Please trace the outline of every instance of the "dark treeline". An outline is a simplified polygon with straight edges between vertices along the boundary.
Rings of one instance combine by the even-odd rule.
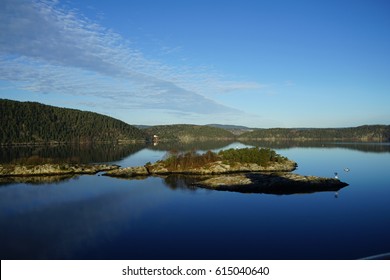
[[[181,124],[183,125],[165,125],[148,127],[145,130],[150,136],[157,135],[161,141],[194,142],[192,141],[220,140],[228,140],[232,141],[236,140],[243,141],[259,140],[270,141],[338,141],[377,142],[390,142],[390,125],[366,125],[357,127],[343,128],[290,128],[250,129],[253,131],[248,131],[241,134],[233,134],[230,130],[229,126],[226,128],[206,126]]]
[[[318,140],[323,141],[323,140],[346,141],[365,141],[388,142],[390,141],[390,125],[367,125],[363,126],[346,128],[322,128],[324,129],[314,128],[298,129],[284,128],[256,129],[251,132],[247,132],[239,136],[239,139],[268,140],[300,140],[304,141],[309,140]]]
[[[140,129],[113,118],[96,113],[50,106],[34,102],[22,102],[0,99],[0,145],[25,144],[63,143],[118,142],[128,142],[143,141],[147,139],[151,139],[153,135],[157,135],[160,141],[165,142],[185,143],[215,140],[245,141],[260,140],[276,141],[285,140],[306,141],[310,140],[327,141],[390,142],[390,125],[370,125],[348,128],[326,128],[322,129],[312,128],[303,128],[299,129],[285,128],[257,129],[236,135],[229,131],[233,126],[225,126],[217,127],[185,124],[177,125],[165,125],[153,126]]]
[[[223,140],[234,139],[235,137],[232,133],[224,129],[205,125],[203,126],[199,125],[181,124],[175,125],[161,125],[149,127],[144,131],[149,135],[157,135],[161,141],[178,141],[182,142],[203,141],[212,140],[210,139],[219,140]]]
[[[390,143],[383,143],[380,145],[376,145],[376,142],[364,142],[360,141],[356,142],[340,141],[328,141],[310,140],[306,141],[286,140],[240,140],[241,143],[248,145],[254,146],[267,147],[273,149],[279,149],[302,148],[340,148],[360,151],[364,152],[377,153],[390,153]]]
[[[64,142],[68,143],[99,142],[122,142],[145,140],[146,136],[144,132],[135,127],[113,118],[96,113],[50,106],[34,102],[22,102],[0,99],[0,144],[34,144]]]

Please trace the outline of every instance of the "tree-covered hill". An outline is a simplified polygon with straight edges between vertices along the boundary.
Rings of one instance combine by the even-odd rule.
[[[194,125],[184,124],[180,124],[176,125],[162,125],[150,127],[144,130],[149,136],[157,135],[161,141],[173,141],[188,142],[195,141],[218,140],[226,140],[235,138],[233,134],[225,129],[207,126]]]
[[[238,136],[246,132],[254,131],[252,130],[254,129],[245,126],[231,125],[213,124],[208,124],[207,126],[215,127],[224,129],[232,133],[237,136]]]
[[[285,128],[255,129],[254,131],[245,133],[240,135],[240,139],[263,140],[327,140],[350,141],[371,141],[390,142],[390,125],[364,125],[364,126],[345,128],[305,128],[299,129]]]
[[[145,140],[146,134],[139,129],[114,118],[91,112],[55,107],[33,102],[22,102],[0,99],[0,144],[14,144],[29,143],[29,144],[61,142],[71,143],[90,142],[124,142]]]

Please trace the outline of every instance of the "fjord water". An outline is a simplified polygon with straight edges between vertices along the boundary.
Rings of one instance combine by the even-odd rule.
[[[56,181],[28,183],[1,181],[0,186],[0,259],[357,259],[379,254],[390,252],[390,144],[320,143],[302,145],[269,143],[256,143],[260,146],[275,148],[277,152],[298,162],[297,174],[333,177],[336,171],[340,179],[350,185],[337,192],[324,192],[287,195],[247,194],[209,190],[191,187],[184,178],[166,179],[159,177],[151,177],[144,179],[125,180],[96,175],[84,175]],[[107,162],[127,166],[136,166],[163,158],[170,147],[159,146],[155,147],[133,146],[129,147],[50,148],[38,150],[2,149],[2,162],[22,161],[33,156],[71,159],[82,162]],[[199,150],[244,146],[240,143],[216,143],[197,145]]]

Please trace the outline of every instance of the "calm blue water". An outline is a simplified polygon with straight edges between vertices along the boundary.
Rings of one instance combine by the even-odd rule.
[[[153,177],[142,180],[124,180],[95,175],[86,175],[55,183],[35,184],[16,183],[0,186],[0,259],[357,259],[390,251],[390,147],[385,145],[379,149],[358,149],[335,144],[327,147],[311,147],[277,148],[278,152],[298,162],[297,174],[334,177],[334,172],[338,172],[340,179],[350,184],[336,195],[332,192],[292,195],[245,194],[188,188],[183,181],[168,185],[163,178]],[[117,161],[122,166],[139,165],[162,158],[166,152],[145,148]],[[231,147],[243,144],[233,143]],[[351,171],[345,172],[347,166]]]

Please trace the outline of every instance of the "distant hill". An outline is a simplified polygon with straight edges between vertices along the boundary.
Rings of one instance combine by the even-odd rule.
[[[245,126],[231,125],[213,124],[208,124],[207,126],[213,127],[220,128],[224,129],[234,134],[235,135],[240,135],[246,132],[249,132],[254,130]]]
[[[152,127],[149,125],[133,125],[133,126],[142,130]]]
[[[151,136],[156,134],[160,140],[172,141],[189,142],[195,141],[218,140],[223,140],[234,139],[235,137],[232,133],[224,129],[215,127],[195,125],[185,124],[180,124],[176,125],[165,125],[153,126],[146,129],[145,130],[146,133]]]
[[[139,129],[114,118],[91,112],[55,107],[33,102],[22,102],[0,99],[0,144],[29,144],[61,142],[128,142],[145,140],[146,134]]]
[[[108,142],[129,142],[144,141],[156,135],[163,141],[175,141],[187,143],[195,141],[220,140],[242,140],[251,141],[264,140],[268,141],[279,140],[294,140],[307,141],[311,140],[328,141],[373,141],[390,142],[390,125],[367,125],[349,128],[280,128],[262,129],[250,128],[243,126],[212,124],[203,126],[186,124],[150,126],[132,126],[114,118],[91,112],[55,107],[33,102],[22,102],[0,99],[0,145],[17,144],[71,143]]]
[[[278,140],[297,141],[346,141],[367,142],[371,141],[380,142],[390,142],[390,125],[365,125],[356,127],[342,128],[272,128],[266,129],[232,125],[211,124],[202,126],[198,125],[180,124],[175,125],[164,125],[145,127],[143,130],[151,137],[156,134],[160,140],[184,142],[215,140],[230,140],[253,141],[261,140],[270,141]]]
[[[363,126],[344,128],[282,128],[260,129],[255,129],[251,132],[246,132],[239,136],[239,139],[262,140],[316,140],[361,141],[369,141],[390,142],[390,125],[365,125]]]

